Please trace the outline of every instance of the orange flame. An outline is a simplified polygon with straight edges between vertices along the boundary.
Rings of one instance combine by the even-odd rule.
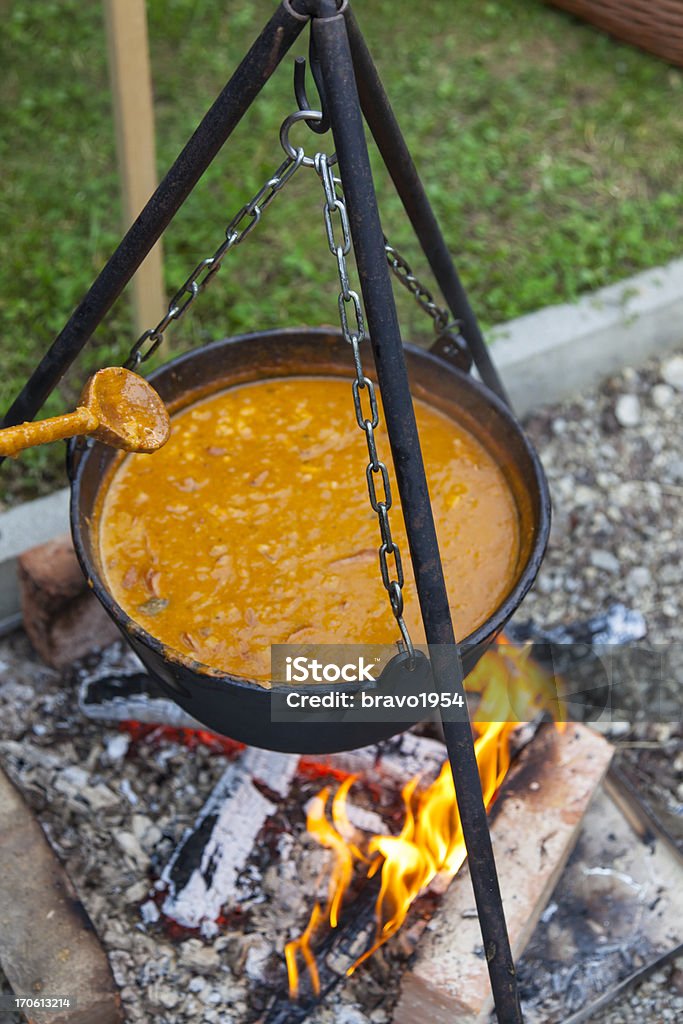
[[[307,828],[320,844],[334,852],[325,912],[316,901],[304,934],[284,947],[292,999],[297,997],[300,988],[296,954],[300,952],[309,971],[314,992],[320,993],[318,973],[311,947],[316,931],[326,919],[334,929],[338,923],[342,900],[352,880],[355,861],[368,863],[367,876],[373,876],[381,865],[381,885],[376,905],[377,928],[374,944],[348,969],[350,974],[398,931],[416,897],[439,875],[453,877],[465,861],[466,851],[450,766],[446,761],[436,781],[418,793],[419,776],[412,779],[402,788],[405,816],[400,835],[375,835],[369,840],[366,857],[352,841],[356,833],[346,814],[346,797],[357,776],[345,777],[332,802],[332,821],[325,816],[330,790],[327,786],[309,804]],[[529,659],[530,648],[517,648],[500,639],[504,648],[487,652],[467,679],[467,690],[481,695],[474,721],[476,755],[485,806],[490,806],[510,766],[509,737],[521,722],[530,720],[544,709],[557,721],[564,710],[556,690],[554,678]]]
[[[444,762],[439,778],[415,799],[414,794],[419,780],[415,778],[404,787],[403,795],[406,811],[405,823],[399,836],[375,836],[369,842],[369,852],[379,852],[384,858],[381,887],[376,906],[377,930],[374,944],[351,966],[350,974],[398,931],[415,899],[440,872],[452,876],[458,871],[467,856],[449,762]],[[489,723],[474,743],[485,806],[489,807],[509,766],[508,735],[516,727],[516,723]]]

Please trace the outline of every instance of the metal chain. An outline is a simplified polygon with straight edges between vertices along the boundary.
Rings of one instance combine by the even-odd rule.
[[[448,310],[438,305],[429,289],[414,275],[410,266],[403,256],[385,239],[385,253],[391,270],[400,283],[412,294],[418,305],[433,319],[435,334],[440,335],[452,326],[460,326],[458,321],[451,322]]]
[[[243,241],[259,222],[262,214],[303,163],[304,159],[304,149],[298,149],[293,156],[288,154],[286,159],[250,201],[243,206],[226,227],[225,239],[212,255],[200,261],[170,302],[166,313],[155,327],[145,331],[134,344],[124,364],[125,368],[135,370],[155,352],[163,340],[164,334],[171,322],[179,321],[201,292],[206,288],[220,268],[223,260],[229,250]]]
[[[388,593],[392,611],[398,626],[412,666],[415,656],[414,648],[403,615],[403,595],[404,577],[399,546],[392,537],[388,513],[393,504],[387,465],[378,458],[375,437],[375,431],[379,424],[378,404],[374,384],[364,373],[359,345],[366,339],[365,324],[359,294],[350,288],[346,257],[351,252],[351,239],[346,205],[342,196],[337,190],[339,180],[334,177],[328,155],[319,152],[314,159],[314,165],[323,185],[325,200],[323,207],[324,222],[330,252],[336,258],[340,285],[338,308],[343,337],[352,347],[356,376],[352,388],[356,418],[359,428],[365,433],[370,461],[366,468],[366,478],[370,503],[378,518],[382,543],[379,549],[379,560],[382,582]],[[368,396],[369,416],[363,409],[361,396],[365,390]],[[335,217],[341,237],[339,242],[335,236]],[[393,559],[393,578],[389,559]],[[381,489],[378,495],[378,485],[381,481]]]

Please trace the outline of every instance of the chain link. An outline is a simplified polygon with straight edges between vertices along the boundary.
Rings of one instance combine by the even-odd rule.
[[[220,268],[227,252],[244,240],[260,221],[263,213],[303,163],[305,151],[298,149],[295,156],[289,155],[272,176],[232,219],[226,227],[224,240],[212,255],[200,261],[169,303],[167,311],[156,326],[147,330],[137,339],[123,365],[128,369],[136,369],[154,354],[163,340],[164,334],[171,323],[180,320],[199,295],[206,288]]]
[[[414,665],[415,651],[403,617],[404,603],[403,595],[404,577],[399,547],[392,537],[388,513],[393,503],[387,465],[378,458],[374,431],[380,423],[375,385],[364,373],[360,348],[367,336],[360,297],[350,286],[346,257],[351,251],[351,237],[346,204],[338,188],[342,183],[332,172],[333,158],[319,152],[312,161],[305,157],[303,149],[294,149],[282,142],[288,156],[274,174],[238,212],[227,225],[224,240],[212,255],[200,261],[170,301],[166,312],[157,325],[143,332],[132,347],[123,367],[134,370],[151,357],[160,345],[168,326],[182,317],[215,276],[229,250],[242,242],[259,223],[264,211],[301,166],[313,164],[321,180],[325,196],[323,211],[325,228],[330,252],[336,258],[340,287],[338,306],[343,337],[352,347],[356,377],[352,384],[354,407],[358,425],[366,436],[369,458],[366,475],[370,503],[378,518],[382,543],[378,549],[381,577],[406,650],[410,658],[410,667]],[[416,278],[407,262],[385,239],[385,249],[390,268],[398,279],[413,295],[419,306],[433,318],[436,334],[442,334],[449,326],[449,313],[437,305],[430,291]],[[368,392],[369,416],[364,412],[361,397],[364,391]],[[283,129],[305,112],[298,112],[284,123]],[[393,558],[393,578],[389,560]],[[378,496],[379,479],[382,492]]]
[[[438,305],[429,289],[415,276],[410,266],[403,256],[385,239],[385,251],[388,263],[393,274],[398,280],[413,296],[418,305],[433,319],[435,332],[440,336],[451,326],[450,317],[448,310]]]
[[[388,514],[393,502],[387,465],[378,458],[374,431],[379,426],[379,412],[375,387],[371,379],[364,374],[360,349],[361,343],[367,338],[361,303],[358,293],[350,288],[346,258],[352,248],[346,203],[336,187],[342,183],[334,176],[327,154],[319,153],[314,156],[314,166],[321,180],[325,197],[323,209],[325,229],[330,250],[337,260],[340,287],[338,306],[343,337],[352,347],[356,376],[352,384],[353,401],[358,426],[365,433],[370,461],[365,470],[370,503],[378,518],[382,543],[378,550],[380,570],[383,584],[389,596],[391,608],[401,634],[403,645],[410,658],[410,666],[414,666],[415,652],[403,615],[403,595],[404,577],[399,547],[392,537]],[[367,390],[369,411],[363,409],[362,396]]]

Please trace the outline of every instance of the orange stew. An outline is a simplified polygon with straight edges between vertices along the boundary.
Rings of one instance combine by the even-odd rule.
[[[99,545],[103,572],[113,597],[130,616],[169,647],[204,665],[263,682],[270,676],[271,643],[393,643],[398,637],[378,566],[379,531],[377,517],[370,507],[365,480],[367,448],[354,416],[350,382],[339,378],[287,377],[236,386],[197,402],[172,418],[171,440],[152,457],[130,454],[118,463],[105,489],[99,512]],[[457,636],[463,638],[481,624],[501,602],[513,583],[520,547],[518,512],[510,488],[492,457],[466,429],[422,401],[416,401],[416,412]],[[392,531],[402,553],[405,576],[405,618],[415,642],[424,642],[402,515],[391,472],[394,504],[390,514]],[[391,461],[386,431],[377,429],[380,458]]]

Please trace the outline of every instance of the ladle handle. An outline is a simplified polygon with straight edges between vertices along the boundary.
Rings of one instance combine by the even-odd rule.
[[[84,406],[80,406],[74,412],[34,422],[28,422],[0,430],[0,456],[12,456],[24,449],[38,445],[91,432],[99,426],[98,418]]]

